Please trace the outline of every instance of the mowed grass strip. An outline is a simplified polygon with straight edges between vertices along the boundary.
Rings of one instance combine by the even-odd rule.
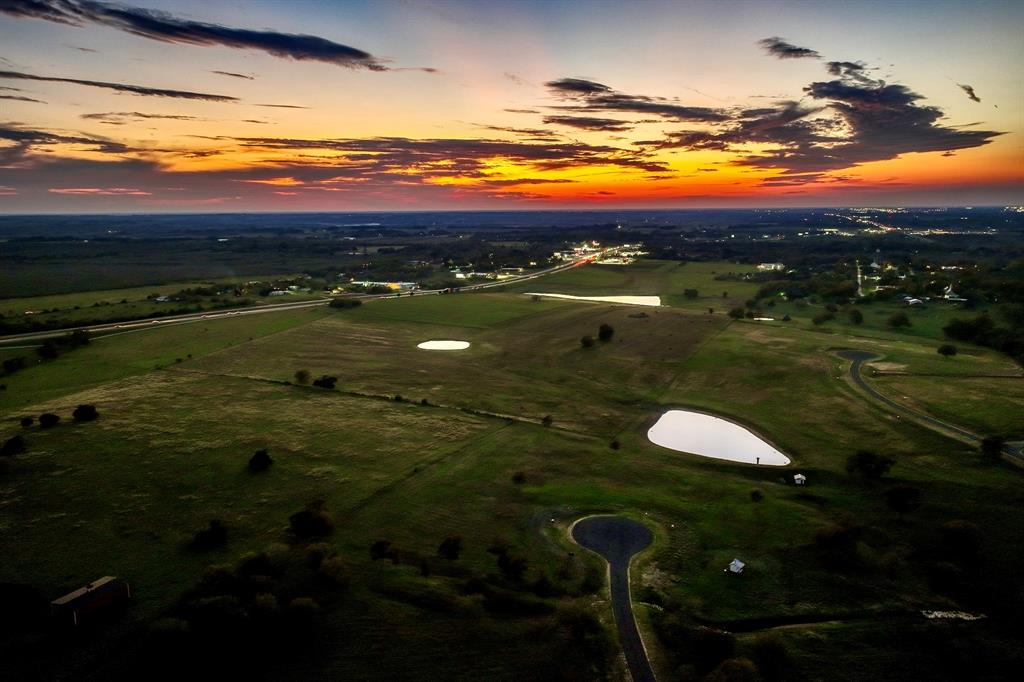
[[[95,339],[88,345],[51,360],[37,364],[3,378],[8,390],[0,392],[0,414],[7,417],[36,403],[49,400],[107,382],[153,370],[158,367],[238,346],[253,339],[270,335],[312,322],[328,314],[326,310],[316,308],[277,312],[179,324],[154,324],[151,329],[133,330]],[[38,357],[33,349],[24,349],[17,353],[33,361]]]
[[[558,426],[610,438],[625,416],[634,416],[645,410],[653,394],[672,380],[683,359],[727,322],[724,316],[696,315],[671,309],[647,311],[633,307],[585,304],[549,306],[527,300],[525,305],[535,312],[484,329],[444,326],[423,321],[363,321],[344,312],[297,329],[182,365],[203,371],[290,381],[295,371],[306,368],[314,377],[323,374],[339,377],[339,389],[374,394],[384,394],[537,420],[550,414]],[[471,347],[464,351],[423,351],[416,344],[429,339],[469,340]],[[610,324],[616,331],[611,341],[582,349],[579,339],[585,335],[595,336],[602,323]],[[448,305],[456,309],[477,307],[473,296],[450,296]]]

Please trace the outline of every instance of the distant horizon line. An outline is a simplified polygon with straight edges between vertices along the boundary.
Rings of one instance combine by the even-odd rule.
[[[329,214],[406,214],[443,213],[458,214],[481,213],[625,213],[652,212],[733,211],[772,211],[880,209],[923,210],[946,209],[1002,209],[1013,208],[1024,204],[963,204],[941,205],[887,205],[878,204],[861,206],[845,205],[769,206],[725,207],[641,208],[559,208],[543,209],[535,208],[513,209],[435,209],[389,210],[383,209],[333,210],[249,211],[132,211],[117,212],[107,211],[85,212],[28,212],[0,213],[0,218],[38,217],[165,215],[185,216],[190,215],[306,215]]]

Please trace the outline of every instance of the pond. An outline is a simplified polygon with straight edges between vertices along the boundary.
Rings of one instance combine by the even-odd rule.
[[[603,302],[633,305],[656,307],[661,305],[660,296],[620,296],[616,295],[604,296],[580,296],[564,294],[550,293],[527,293],[524,295],[595,302]]]
[[[454,340],[430,340],[419,343],[416,347],[426,350],[464,350],[470,347],[470,343],[466,341]]]
[[[731,421],[713,415],[687,410],[669,410],[648,430],[648,439],[654,444],[674,450],[706,457],[750,464],[773,466],[784,466],[790,464],[791,459],[750,430]]]

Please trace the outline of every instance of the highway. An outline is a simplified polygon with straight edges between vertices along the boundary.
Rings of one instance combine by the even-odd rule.
[[[162,326],[230,318],[238,316],[270,313],[329,305],[336,297],[327,297],[313,300],[262,304],[248,307],[206,311],[153,318],[146,318],[93,325],[70,327],[11,335],[0,336],[0,346],[38,341],[61,336],[73,331],[81,330],[98,337]],[[501,280],[465,285],[454,290],[459,293],[502,287],[528,281],[583,265],[616,253],[622,247],[611,247],[581,259],[560,264],[552,267]],[[400,298],[398,293],[344,296],[345,299],[357,299],[363,302]],[[416,290],[415,296],[446,294],[448,289]]]

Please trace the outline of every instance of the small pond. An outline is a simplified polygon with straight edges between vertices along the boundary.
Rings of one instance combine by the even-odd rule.
[[[689,410],[669,410],[648,430],[648,438],[654,444],[677,451],[736,462],[774,466],[784,466],[790,464],[791,459],[747,428],[728,420],[716,416]]]

